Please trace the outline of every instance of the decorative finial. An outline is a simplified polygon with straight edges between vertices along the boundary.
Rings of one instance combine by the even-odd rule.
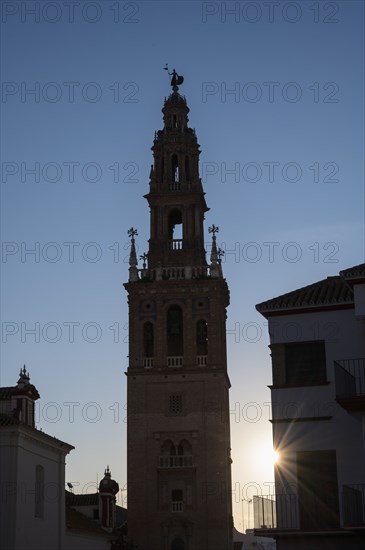
[[[136,254],[135,243],[135,236],[138,235],[138,231],[132,227],[128,230],[128,235],[131,239],[131,247],[129,261],[130,268],[129,269],[129,280],[130,282],[134,282],[138,280],[137,258]]]
[[[184,82],[184,78],[182,75],[178,75],[175,69],[174,68],[171,74],[169,71],[168,65],[167,62],[163,70],[166,70],[171,78],[172,76],[170,85],[172,86],[173,92],[177,92],[179,88],[177,87],[180,85]]]
[[[213,224],[213,225],[208,228],[209,233],[213,234],[212,235],[212,247],[210,259],[211,263],[210,268],[210,273],[212,277],[216,278],[220,276],[219,259],[219,257],[216,244],[216,235],[219,231],[219,227]]]
[[[23,387],[28,384],[29,384],[30,377],[29,376],[29,372],[27,373],[25,365],[20,370],[18,383],[18,387]]]
[[[147,253],[143,253],[145,254],[140,255],[140,258],[143,262],[143,269],[146,269],[147,265],[146,262],[148,258],[148,257]]]
[[[217,252],[219,268],[219,276],[222,277],[223,277],[222,264],[222,259],[225,254],[225,252],[220,248],[218,248]]]

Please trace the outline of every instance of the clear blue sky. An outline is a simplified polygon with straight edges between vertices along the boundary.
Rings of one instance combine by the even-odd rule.
[[[108,465],[122,488],[126,482],[125,457],[126,429],[127,305],[122,283],[127,280],[128,228],[137,226],[139,254],[146,251],[150,217],[144,195],[147,191],[154,131],[162,127],[161,109],[169,88],[164,66],[166,62],[186,79],[181,89],[190,105],[190,125],[196,128],[201,149],[201,174],[209,207],[205,228],[214,223],[220,227],[218,241],[227,251],[223,267],[232,294],[227,323],[228,358],[231,388],[233,477],[236,528],[242,528],[240,500],[255,493],[254,484],[267,495],[273,474],[265,459],[271,439],[270,398],[271,368],[265,320],[254,311],[257,303],[364,261],[364,2],[126,2],[81,0],[72,7],[66,2],[2,2],[2,11],[2,306],[1,385],[13,385],[24,362],[41,396],[37,426],[77,447],[67,459],[67,478],[82,492]]]

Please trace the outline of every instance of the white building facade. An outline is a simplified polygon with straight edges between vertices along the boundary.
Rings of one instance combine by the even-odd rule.
[[[278,549],[359,549],[365,546],[365,264],[361,264],[321,281],[257,305],[257,310],[268,319],[273,378],[271,389],[272,407],[273,444],[280,457],[275,469],[276,496],[255,499],[255,525],[258,534],[266,534],[276,539]]]
[[[39,395],[36,389],[29,381],[29,376],[24,367],[21,371],[17,386],[0,388],[0,485],[1,489],[0,540],[0,547],[9,550],[61,550],[64,546],[65,524],[65,501],[64,497],[65,477],[65,457],[74,447],[35,428],[34,419],[34,404]]]

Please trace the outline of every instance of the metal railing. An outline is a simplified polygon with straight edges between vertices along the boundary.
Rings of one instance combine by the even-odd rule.
[[[338,517],[338,500],[336,495],[322,499],[312,497],[311,502],[305,501],[301,502],[297,494],[281,494],[265,496],[253,496],[254,518],[254,529],[273,529],[286,530],[299,529],[306,530],[311,529],[324,530],[342,525],[346,527],[360,527],[365,526],[365,483],[363,484],[350,484],[342,486],[342,518]]]
[[[356,358],[358,359],[337,360],[334,362],[336,394],[338,396],[346,396],[365,395],[365,358]]]
[[[159,468],[172,468],[174,469],[179,468],[190,468],[194,466],[193,457],[192,455],[163,455],[159,457]]]
[[[254,526],[254,528],[259,529],[273,529],[277,527],[276,516],[276,506],[275,497],[271,495],[267,496],[254,496],[253,499]]]
[[[352,485],[344,485],[342,494],[343,500],[343,522],[344,526],[361,526],[365,525],[365,484],[354,484]]]

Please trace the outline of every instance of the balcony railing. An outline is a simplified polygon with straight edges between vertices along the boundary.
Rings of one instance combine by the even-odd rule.
[[[207,364],[208,356],[206,355],[201,355],[197,356],[197,365],[200,366],[206,366]]]
[[[159,468],[172,468],[174,469],[179,468],[191,468],[194,466],[193,457],[192,455],[168,455],[166,456],[159,456]]]
[[[338,518],[338,500],[336,495],[328,496],[321,500],[314,495],[311,501],[301,501],[297,494],[279,494],[275,496],[253,496],[254,516],[254,529],[300,530],[325,530],[338,527],[365,527],[365,484],[353,484],[351,485],[343,485],[341,494],[342,500],[342,516]]]
[[[343,485],[343,522],[344,526],[365,526],[365,484],[357,484],[353,485]]]
[[[336,399],[339,405],[349,412],[365,412],[365,358],[357,358],[359,359],[336,360],[334,364]]]
[[[274,497],[270,495],[271,496],[253,496],[254,529],[272,529],[276,528],[276,503]]]
[[[182,367],[183,365],[183,356],[168,356],[167,359],[167,366],[170,367]]]
[[[170,267],[163,267],[152,269],[138,269],[139,278],[146,281],[165,280],[178,280],[201,279],[207,278],[211,276],[210,270],[210,266],[188,266],[184,267],[180,266],[174,266]]]
[[[183,239],[172,239],[170,240],[169,241],[169,250],[173,250],[174,251],[178,250],[182,250],[183,246]]]
[[[146,368],[152,368],[154,365],[154,358],[152,357],[147,357],[143,358],[143,366]]]
[[[172,512],[183,512],[183,501],[173,501],[172,504]]]

